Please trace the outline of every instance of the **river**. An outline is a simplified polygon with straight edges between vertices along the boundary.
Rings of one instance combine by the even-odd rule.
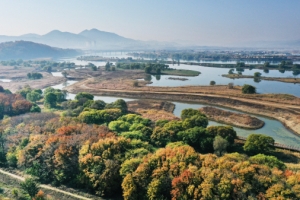
[[[285,93],[294,95],[300,97],[300,84],[285,83],[276,81],[266,81],[256,82],[252,79],[231,79],[220,76],[228,73],[229,69],[223,68],[208,67],[193,65],[177,64],[175,65],[168,65],[171,67],[169,68],[194,70],[202,72],[199,76],[193,77],[187,77],[188,81],[173,80],[167,79],[170,77],[180,77],[178,76],[170,76],[162,75],[158,81],[155,76],[152,76],[152,82],[149,86],[172,86],[195,85],[209,85],[210,81],[214,80],[216,84],[225,85],[231,82],[235,85],[251,84],[256,87],[258,93]],[[273,137],[276,142],[286,145],[289,145],[298,147],[300,143],[300,138],[285,128],[279,121],[259,116],[252,115],[257,117],[265,122],[265,126],[257,130],[250,130],[234,127],[239,136],[247,137],[250,133],[261,133]],[[256,72],[262,73],[262,76],[273,77],[294,77],[291,71],[287,71],[283,74],[277,70],[270,70],[268,74],[259,69],[253,69],[251,70],[247,69],[242,73],[245,75],[252,75]],[[206,105],[201,104],[197,104],[177,102],[173,102],[176,106],[173,114],[179,117],[182,110],[188,108],[192,108],[197,109]],[[112,102],[120,98],[124,99],[126,101],[135,100],[129,98],[101,96],[95,96],[95,100],[102,100],[108,103]],[[90,61],[80,61],[75,58],[70,58],[59,60],[66,62],[73,62],[77,65],[87,65]],[[59,89],[74,83],[77,81],[69,81],[66,83],[60,84],[52,87]],[[101,66],[105,65],[105,62],[90,62],[97,66]],[[211,121],[209,121],[209,125],[222,125],[222,124]],[[68,94],[67,99],[74,99],[75,94]],[[121,57],[120,55],[111,54],[113,55],[106,57]],[[122,57],[126,57],[123,52]],[[59,73],[54,75],[59,75]]]
[[[250,78],[234,79],[230,79],[222,76],[222,74],[228,74],[229,69],[225,68],[207,67],[195,65],[177,64],[169,65],[170,68],[179,69],[183,69],[194,70],[202,73],[195,77],[184,77],[189,79],[185,81],[175,80],[170,80],[169,77],[179,78],[183,77],[177,76],[161,75],[158,79],[156,76],[152,76],[152,83],[148,86],[155,86],[170,87],[193,85],[209,85],[211,81],[215,81],[217,85],[228,85],[228,83],[232,83],[235,85],[241,85],[248,84],[252,85],[257,88],[257,93],[279,93],[290,94],[295,96],[300,97],[300,84],[287,83],[276,81],[271,81],[261,80],[260,82],[256,82],[255,80]],[[242,75],[254,75],[255,72],[260,72],[263,76],[270,77],[300,77],[300,75],[294,76],[291,71],[286,71],[282,73],[277,70],[269,70],[269,74],[260,69],[245,69]],[[64,62],[73,62],[77,65],[86,65],[91,62],[97,66],[104,66],[106,62],[88,61],[81,61],[74,58],[66,58],[57,61]],[[115,57],[122,56],[118,54],[112,54],[111,57]],[[123,52],[122,57],[127,57]]]
[[[241,136],[246,137],[250,134],[255,133],[259,133],[264,134],[270,136],[274,138],[275,142],[286,145],[292,146],[299,147],[300,142],[300,138],[288,130],[283,126],[281,122],[266,117],[251,115],[260,119],[265,122],[265,126],[259,129],[255,130],[250,130],[234,127],[234,129],[240,137]],[[183,109],[190,108],[197,109],[208,105],[190,103],[176,102],[172,102],[175,104],[174,115],[180,117],[181,112]],[[93,100],[102,100],[106,102],[106,103],[110,103],[115,101],[120,98],[126,101],[131,101],[137,99],[108,96],[95,96]],[[58,89],[62,89],[67,86],[75,83],[78,81],[68,81],[51,87]],[[75,99],[76,94],[67,93],[67,99]],[[225,125],[213,121],[209,121],[209,126],[214,125]],[[225,109],[225,110],[233,111],[229,109]],[[237,112],[236,110],[232,112]],[[243,113],[242,111],[238,113]],[[223,109],[225,108],[220,108]]]

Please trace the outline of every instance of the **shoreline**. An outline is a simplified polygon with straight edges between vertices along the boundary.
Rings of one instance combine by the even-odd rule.
[[[72,93],[76,93],[84,91],[90,93],[94,95],[113,96],[118,97],[140,99],[146,99],[163,100],[183,102],[192,103],[198,103],[210,105],[218,106],[248,113],[262,116],[277,120],[285,127],[294,134],[300,138],[300,124],[297,120],[300,113],[296,111],[298,109],[293,109],[289,107],[281,108],[279,103],[277,106],[272,105],[268,105],[271,102],[265,102],[267,105],[262,104],[252,99],[252,102],[246,101],[250,99],[239,98],[220,95],[200,94],[189,94],[170,92],[155,92],[149,91],[145,93],[142,91],[125,91],[119,90],[99,89],[95,90],[88,88],[83,89],[79,88],[74,89],[71,85],[65,88],[68,92]],[[291,120],[292,117],[295,120]]]
[[[296,78],[280,77],[266,77],[262,76],[260,77],[256,77],[249,75],[230,74],[223,74],[222,77],[224,77],[232,79],[249,78],[253,78],[261,80],[274,81],[289,83],[300,83],[300,78]]]
[[[265,124],[265,122],[255,117],[253,117],[247,114],[237,113],[217,108],[215,107],[207,106],[199,109],[199,111],[206,115],[208,118],[210,120],[221,123],[229,125],[240,128],[251,130],[256,130],[262,128]]]

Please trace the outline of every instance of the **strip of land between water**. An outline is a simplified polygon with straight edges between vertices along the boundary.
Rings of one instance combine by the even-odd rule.
[[[88,86],[87,82],[79,82],[71,86],[65,88],[69,93],[88,92],[95,95],[123,97],[123,98],[146,99],[150,99],[174,101],[196,103],[198,103],[219,106],[257,115],[264,116],[275,119],[283,123],[283,125],[297,135],[300,136],[300,106],[297,102],[298,98],[293,99],[293,101],[289,102],[280,101],[276,102],[276,100],[272,101],[272,98],[264,100],[265,96],[261,96],[241,95],[243,97],[226,95],[226,92],[218,94],[213,94],[199,93],[190,93],[186,90],[188,92],[164,91],[155,91],[155,88],[145,87],[150,89],[148,90],[143,88],[134,90],[105,89],[103,88],[92,88]]]

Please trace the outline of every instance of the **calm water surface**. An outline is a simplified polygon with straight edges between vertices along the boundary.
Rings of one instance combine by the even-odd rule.
[[[13,80],[9,79],[0,79],[0,82],[11,82]]]
[[[152,83],[148,86],[154,86],[173,87],[177,86],[198,85],[209,85],[211,81],[215,81],[217,85],[227,85],[228,83],[232,83],[235,85],[241,85],[248,84],[252,85],[256,87],[258,93],[285,93],[294,95],[300,97],[300,84],[286,83],[275,81],[268,81],[262,80],[259,82],[255,82],[254,79],[242,78],[244,79],[230,79],[222,76],[222,74],[228,74],[229,69],[221,68],[207,67],[191,65],[184,65],[170,65],[170,68],[179,69],[186,69],[193,70],[201,72],[200,76],[192,77],[183,77],[189,79],[185,81],[175,80],[170,80],[169,77],[182,78],[181,76],[162,75],[159,80],[154,76],[152,76]],[[256,72],[262,73],[262,76],[271,77],[294,77],[291,72],[286,71],[285,73],[281,73],[277,70],[271,70],[267,73],[263,72],[263,70],[255,69],[251,70],[247,69],[242,73],[245,75],[252,75]],[[300,78],[300,75],[296,76]]]
[[[235,127],[234,128],[239,136],[247,137],[250,133],[259,133],[267,135],[273,137],[276,142],[283,144],[292,146],[299,147],[300,142],[300,138],[285,128],[279,121],[271,119],[264,117],[252,115],[260,119],[265,122],[265,126],[259,129],[255,130],[251,130],[243,129]],[[173,102],[175,105],[174,116],[180,117],[181,112],[183,109],[190,108],[197,109],[208,105],[199,104],[185,103],[177,102]],[[126,101],[131,101],[137,99],[119,97],[107,96],[95,96],[93,100],[102,100],[107,103],[111,103],[119,99],[123,99]],[[78,81],[67,81],[67,82],[53,86],[53,88],[62,89],[67,86],[75,83]],[[67,99],[75,99],[76,94],[67,93]],[[218,123],[213,121],[209,121],[209,126],[214,125],[223,125],[225,124]],[[226,110],[231,110],[229,109],[220,108]],[[237,110],[232,112],[238,112]],[[238,113],[243,113],[242,111]]]

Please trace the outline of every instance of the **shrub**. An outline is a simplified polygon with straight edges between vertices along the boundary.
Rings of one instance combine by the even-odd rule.
[[[133,83],[133,87],[138,87],[138,81],[134,81]]]
[[[247,94],[252,94],[256,93],[256,88],[255,87],[251,85],[245,84],[242,88],[242,93]]]
[[[261,73],[259,72],[255,72],[254,75],[254,77],[260,77],[261,75]]]
[[[244,150],[250,154],[254,155],[255,154],[262,153],[267,154],[271,153],[274,149],[274,140],[272,137],[260,134],[253,134],[249,135],[243,147]]]

